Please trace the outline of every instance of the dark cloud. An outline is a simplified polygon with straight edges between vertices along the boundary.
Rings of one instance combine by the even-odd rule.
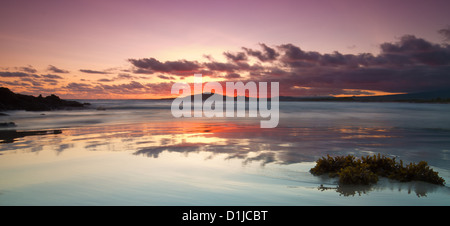
[[[96,81],[101,82],[110,82],[114,81],[114,80],[103,78],[104,79],[99,79]]]
[[[242,47],[242,49],[244,49],[248,55],[258,58],[259,60],[264,62],[267,61],[272,61],[276,59],[279,55],[279,54],[275,49],[271,48],[266,45],[262,43],[258,44],[261,46],[263,50],[262,51],[250,49],[251,48]]]
[[[19,70],[29,73],[35,73],[38,71],[35,69],[30,65],[29,65],[25,67],[22,67],[18,68]]]
[[[57,85],[58,83],[58,81],[54,79],[43,79],[42,81],[50,85]]]
[[[145,86],[140,83],[135,81],[131,81],[130,83],[126,84],[114,85],[120,89],[132,90],[139,89],[145,89]]]
[[[174,80],[175,78],[171,76],[160,75],[156,76],[162,79],[170,80]]]
[[[237,52],[223,50],[224,61],[217,60],[209,55],[202,55],[206,58],[205,62],[192,61],[187,59],[164,61],[152,57],[139,59],[135,58],[127,59],[131,66],[128,70],[113,68],[106,70],[100,70],[80,69],[82,73],[104,75],[101,79],[96,78],[91,81],[64,84],[61,89],[69,93],[120,94],[151,94],[170,95],[172,80],[181,79],[196,73],[224,80],[234,80],[260,82],[279,82],[281,95],[332,95],[345,94],[349,95],[370,94],[370,90],[390,92],[412,92],[442,89],[450,87],[450,47],[449,43],[437,44],[413,35],[405,35],[394,42],[386,42],[379,45],[379,53],[375,54],[371,53],[349,54],[337,51],[326,53],[322,53],[312,50],[306,50],[295,44],[289,43],[271,46],[260,42],[256,48],[243,47]],[[65,79],[60,75],[70,72],[49,64],[46,70],[50,74],[39,74],[33,66],[28,65],[24,67],[11,67],[0,71],[1,84],[26,87],[31,91],[35,87],[42,87],[61,84]],[[446,41],[450,41],[450,26],[437,32],[444,37]],[[158,78],[168,82],[162,83],[146,83],[146,78],[150,82],[152,78]]]
[[[450,41],[450,26],[448,26],[448,27],[444,29],[441,29],[437,32],[443,36],[445,41]]]
[[[169,61],[161,62],[153,58],[144,58],[142,59],[128,59],[132,64],[139,69],[144,70],[141,72],[156,72],[173,73],[179,75],[185,75],[179,72],[192,72],[198,70],[200,67],[198,63],[194,61],[181,60],[177,61]]]
[[[321,54],[317,52],[306,52],[302,50],[298,47],[292,44],[284,44],[278,47],[284,52],[281,61],[289,66],[295,67],[304,66],[311,66],[315,64],[320,60]]]
[[[18,78],[29,77],[36,78],[40,78],[40,76],[36,74],[31,74],[23,72],[11,72],[3,71],[1,72],[0,73],[0,77],[5,77],[14,78],[14,77]]]
[[[385,58],[391,62],[394,62],[399,65],[410,64],[445,65],[450,63],[450,47],[448,46],[445,47],[437,44],[433,44],[423,39],[414,37],[413,35],[404,35],[398,43],[382,43],[381,48],[382,52],[380,56]]]
[[[45,75],[41,75],[33,74],[22,72],[0,72],[0,76],[10,81],[6,81],[0,82],[1,83],[8,86],[8,87],[17,88],[21,89],[26,88],[26,94],[33,94],[33,92],[39,93],[48,91],[50,90],[44,87],[56,86],[60,83],[55,79],[62,79],[62,77],[55,75],[49,74]]]
[[[230,79],[234,79],[241,78],[240,74],[234,73],[230,73],[232,74],[227,74],[225,77],[225,78]]]
[[[246,62],[248,59],[245,52],[232,53],[228,52],[224,52],[225,57],[227,58],[228,62],[221,62],[214,60],[210,55],[203,55],[210,61],[201,63],[196,61],[181,60],[175,61],[169,61],[161,62],[154,58],[130,59],[129,60],[135,68],[133,70],[134,73],[143,74],[152,74],[156,72],[163,73],[163,75],[156,76],[163,79],[173,78],[173,75],[184,77],[185,76],[191,76],[195,73],[200,73],[204,76],[221,77],[218,73],[224,73],[231,74],[236,73],[236,71],[257,71],[264,68],[259,65],[251,65]],[[267,54],[271,57],[278,54]],[[274,50],[268,47],[267,48]]]
[[[266,70],[258,75],[268,81],[280,81],[280,91],[289,92],[293,95],[316,95],[339,94],[349,94],[351,88],[353,93],[364,92],[354,90],[373,90],[389,92],[413,92],[446,89],[450,86],[450,50],[448,45],[434,44],[423,39],[410,35],[405,35],[395,43],[384,43],[380,45],[380,54],[376,56],[370,53],[354,54],[343,54],[336,52],[329,54],[322,54],[312,51],[305,51],[292,44],[281,45],[278,49],[280,54],[279,61],[284,68],[273,66],[271,71]],[[293,87],[308,87],[308,89],[297,89]],[[258,76],[253,76],[252,79],[258,79]]]
[[[163,95],[170,95],[171,89],[173,82],[153,83],[144,84],[140,82],[134,81],[130,81],[132,82],[117,84],[111,84],[98,83],[94,84],[90,83],[80,83],[74,82],[62,87],[69,96],[73,95],[77,97],[81,96],[85,98],[97,97],[101,97],[103,95],[138,95],[142,94]]]
[[[48,74],[45,75],[40,75],[44,78],[53,79],[62,79],[64,78],[58,75]]]
[[[47,70],[52,72],[55,73],[69,73],[69,72],[68,70],[64,70],[56,67],[52,65],[49,65],[47,69]]]
[[[4,72],[0,72],[0,77],[29,77],[31,76],[27,73],[21,72],[8,72],[2,71]]]
[[[132,79],[135,77],[133,76],[132,76],[129,74],[122,73],[117,75],[117,79]]]
[[[120,80],[127,80],[144,79],[148,79],[147,77],[143,76],[136,76],[125,73],[119,73],[118,75],[112,78],[105,78],[97,80],[97,81],[104,82],[110,82]]]
[[[160,83],[149,83],[145,85],[148,93],[157,94],[161,94],[166,95],[170,94],[171,89],[174,82],[164,82]]]
[[[69,83],[67,86],[63,87],[73,91],[90,91],[92,89],[92,85],[84,83],[79,83],[71,82],[73,83]]]
[[[406,92],[423,91],[435,89],[440,89],[450,86],[449,70],[450,64],[449,46],[434,44],[411,35],[406,35],[394,43],[384,43],[380,45],[380,54],[374,55],[369,53],[353,54],[344,54],[337,51],[323,54],[315,51],[306,51],[292,44],[286,44],[280,45],[275,48],[271,48],[264,44],[260,44],[263,50],[259,51],[243,47],[245,51],[236,53],[223,52],[229,62],[220,62],[208,57],[209,62],[201,63],[195,62],[195,65],[184,69],[195,70],[214,77],[232,80],[237,79],[244,81],[253,81],[280,82],[281,95],[332,95],[345,94],[349,95],[366,94],[371,93],[364,90],[372,90],[390,92]],[[183,64],[190,61],[185,60],[160,62],[153,58],[147,58],[143,60],[130,60],[134,66],[147,70],[162,72],[158,77],[164,79],[169,79],[178,72],[179,68],[171,66],[174,61]],[[259,60],[256,64],[250,65],[246,56],[252,56]]]
[[[80,69],[80,71],[84,73],[95,74],[109,74],[109,73],[104,71],[100,71],[85,69]]]
[[[106,92],[102,86],[98,85],[94,85],[86,83],[80,83],[72,82],[61,88],[67,92],[66,96],[67,95],[73,95],[78,98],[89,98],[94,97],[98,95],[104,95],[109,93],[107,92]]]
[[[13,86],[22,87],[28,87],[29,85],[28,83],[22,82],[15,80],[17,81],[0,81],[0,83],[3,83],[1,84],[6,85],[12,87],[10,86],[15,87]]]
[[[25,77],[27,78],[21,78],[21,81],[28,82],[29,82],[29,84],[33,86],[38,87],[42,86],[41,82],[39,81],[35,78]]]
[[[98,94],[141,94],[170,95],[171,87],[174,82],[152,83],[142,83],[143,79],[151,80],[153,76],[167,81],[184,78],[197,73],[207,76],[228,80],[237,80],[245,82],[280,82],[280,95],[298,96],[309,95],[320,96],[344,94],[349,95],[371,94],[375,91],[394,92],[414,92],[447,89],[450,85],[450,45],[433,43],[421,38],[411,35],[404,35],[395,42],[385,42],[379,46],[380,50],[379,54],[364,53],[356,54],[347,54],[336,51],[329,53],[320,53],[316,51],[308,51],[290,43],[282,44],[272,48],[261,42],[258,50],[242,47],[243,52],[232,52],[224,51],[225,63],[206,55],[207,62],[190,61],[185,59],[172,61],[160,61],[154,58],[127,59],[134,66],[124,73],[120,73],[114,76],[98,79],[96,83],[70,83],[61,88],[69,93]],[[16,68],[16,72],[0,71],[0,77],[5,78],[2,84],[19,86],[21,85],[41,87],[41,85],[56,85],[62,81],[62,77],[54,74],[38,75],[32,72],[33,67],[28,67],[29,71]],[[81,69],[80,72],[95,74],[112,74],[112,71],[100,71]],[[62,70],[50,65],[48,70],[57,73],[64,73]],[[445,36],[450,29],[443,29],[438,32]],[[127,81],[120,84],[107,83],[113,82]],[[136,74],[150,74],[144,77]]]
[[[240,68],[239,67],[239,66],[235,64],[231,63],[225,63],[219,62],[213,61],[215,62],[209,62],[204,64],[204,65],[207,69],[212,71],[227,72],[232,72]]]
[[[248,60],[247,55],[243,52],[239,52],[235,54],[234,54],[227,52],[222,53],[226,56],[226,58],[235,62],[246,61]]]
[[[140,68],[135,68],[137,69],[133,69],[132,72],[136,74],[153,74],[154,72],[152,70]]]
[[[129,83],[110,85],[101,84],[100,87],[102,88],[102,92],[108,93],[119,94],[144,94],[165,95],[170,95],[170,93],[173,82],[169,83],[164,82],[162,83],[153,83],[143,84],[139,82],[133,81]]]

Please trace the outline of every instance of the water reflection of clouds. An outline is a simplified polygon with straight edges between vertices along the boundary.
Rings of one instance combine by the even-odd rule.
[[[22,149],[31,148],[35,150],[41,150],[43,146],[58,144],[57,151],[61,152],[68,149],[81,146],[87,150],[123,151],[128,150],[133,151],[137,155],[141,154],[150,157],[157,157],[163,152],[196,152],[201,151],[228,155],[228,159],[238,158],[248,162],[259,160],[263,163],[275,162],[281,164],[287,164],[315,160],[319,157],[331,153],[342,154],[346,152],[354,152],[356,147],[360,149],[366,148],[367,153],[380,146],[385,146],[393,143],[392,138],[401,138],[401,134],[384,128],[334,128],[320,127],[316,128],[306,127],[280,127],[272,129],[262,129],[257,125],[242,125],[230,123],[190,122],[153,122],[148,123],[67,129],[60,137],[54,135],[51,139],[47,137],[19,139],[10,149]]]
[[[271,129],[261,129],[258,124],[240,124],[231,122],[179,121],[169,122],[163,121],[149,123],[97,126],[66,129],[57,133],[42,133],[35,136],[29,136],[16,138],[11,142],[2,145],[2,150],[18,150],[37,151],[51,149],[60,152],[72,149],[82,149],[90,151],[129,151],[136,155],[140,155],[157,158],[164,152],[176,152],[180,153],[199,152],[209,152],[213,154],[226,154],[228,159],[242,159],[244,163],[258,161],[264,164],[270,163],[285,164],[314,161],[327,154],[338,155],[348,154],[387,153],[398,155],[402,155],[407,148],[409,152],[419,155],[428,155],[422,152],[437,148],[442,154],[442,142],[448,142],[448,132],[439,131],[436,137],[431,137],[428,130],[425,139],[422,132],[393,128],[337,127],[279,127]],[[435,144],[429,141],[430,137],[439,142]],[[420,149],[426,145],[426,149]]]
[[[45,133],[15,138],[12,142],[0,144],[1,151],[10,151],[38,152],[48,150],[54,150],[58,155],[64,152],[73,150],[77,152],[102,151],[125,151],[137,156],[143,156],[153,158],[160,158],[166,153],[180,153],[188,155],[190,153],[203,153],[210,158],[220,155],[226,160],[239,160],[245,165],[252,163],[258,163],[263,166],[271,164],[285,165],[306,162],[312,162],[327,154],[338,155],[352,154],[359,155],[378,153],[402,154],[405,149],[412,148],[408,154],[414,153],[420,157],[424,155],[431,156],[434,144],[428,140],[448,142],[448,131],[436,131],[435,138],[427,132],[428,137],[423,138],[421,131],[393,128],[337,127],[279,127],[271,129],[261,129],[258,124],[253,125],[249,124],[245,125],[228,122],[212,122],[179,121],[171,122],[163,121],[147,123],[84,127],[65,129],[57,133]],[[364,194],[381,189],[389,189],[389,186],[357,187],[319,187],[319,190],[334,190],[344,196],[351,196]],[[414,190],[419,197],[425,196],[432,188],[403,185],[396,185],[396,189]],[[436,163],[448,161],[449,159],[437,157]],[[438,142],[439,153],[444,153]],[[421,149],[425,144],[428,149]]]

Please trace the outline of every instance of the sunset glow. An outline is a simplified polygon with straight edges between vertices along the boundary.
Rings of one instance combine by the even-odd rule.
[[[169,91],[174,82],[192,83],[194,73],[202,73],[204,81],[280,82],[281,96],[362,96],[398,94],[441,89],[450,85],[448,66],[450,62],[448,0],[434,0],[430,2],[418,1],[358,1],[354,0],[334,1],[329,0],[311,1],[190,1],[83,1],[65,2],[49,0],[37,1],[3,1],[0,8],[0,85],[19,93],[35,95],[57,94],[63,98],[78,99],[153,99],[174,97]],[[426,81],[420,82],[426,74]]]

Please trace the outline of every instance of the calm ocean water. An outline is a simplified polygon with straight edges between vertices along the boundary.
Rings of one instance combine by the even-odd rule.
[[[8,116],[0,116],[0,122],[13,122],[18,126],[5,128],[0,133],[0,205],[297,205],[450,205],[450,104],[310,102],[280,102],[280,122],[277,128],[261,129],[259,125],[261,118],[174,118],[170,111],[170,101],[135,100],[87,100],[93,104],[89,110],[38,112],[10,111]],[[403,183],[382,179],[376,185],[359,187],[337,187],[337,180],[310,175],[309,170],[321,156],[329,154],[334,156],[352,154],[358,156],[372,155],[379,153],[408,162],[425,161],[447,181],[446,187],[417,182]]]

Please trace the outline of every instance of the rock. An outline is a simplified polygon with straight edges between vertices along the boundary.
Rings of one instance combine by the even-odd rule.
[[[16,127],[16,124],[13,122],[2,122],[4,123],[0,123],[0,128],[5,127]]]
[[[47,130],[31,131],[25,131],[7,130],[0,130],[0,143],[11,143],[15,142],[17,138],[23,138],[21,137],[40,135],[61,134],[62,132],[62,130],[51,130],[45,131]]]
[[[88,104],[84,103],[80,103],[76,101],[70,101],[61,99],[57,96],[53,94],[46,97],[42,97],[42,95],[35,97],[30,95],[16,94],[7,88],[0,87],[0,110],[16,110],[39,111],[45,111],[63,109],[78,108],[82,108]]]

